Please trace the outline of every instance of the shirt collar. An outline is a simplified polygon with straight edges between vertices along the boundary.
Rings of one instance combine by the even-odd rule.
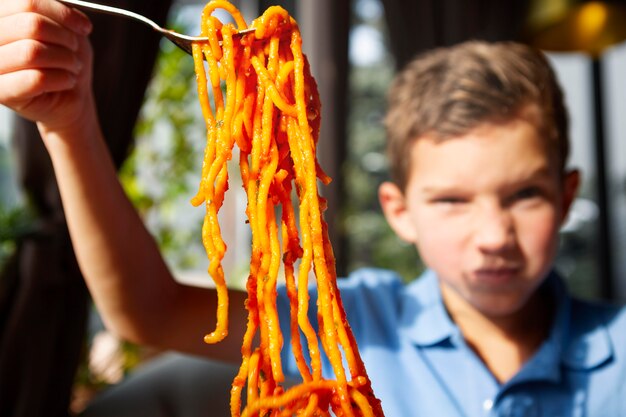
[[[546,281],[553,295],[556,305],[556,312],[550,335],[544,344],[551,345],[552,354],[559,355],[560,359],[551,361],[557,364],[562,364],[568,368],[578,370],[590,370],[603,364],[613,356],[613,350],[608,331],[599,316],[581,305],[580,301],[572,299],[563,280],[556,272],[552,272]]]
[[[431,270],[427,270],[421,276],[407,287],[402,301],[401,322],[402,329],[401,333],[409,340],[419,346],[432,346],[443,342],[453,337],[459,337],[460,333],[458,328],[451,320],[444,306],[436,274]]]
[[[570,300],[571,310],[569,321],[570,326],[568,332],[566,340],[563,346],[562,359],[564,366],[574,370],[590,370],[600,366],[607,362],[613,358],[614,352],[609,333],[598,310],[589,308],[590,305],[577,300]]]

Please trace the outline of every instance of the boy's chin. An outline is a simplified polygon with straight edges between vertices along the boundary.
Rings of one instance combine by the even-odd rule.
[[[520,291],[508,293],[483,294],[468,300],[477,311],[487,318],[496,320],[501,319],[512,318],[519,314],[522,314],[529,301],[532,297],[532,293],[526,294]]]
[[[518,313],[523,309],[523,303],[518,300],[498,300],[489,303],[485,302],[479,303],[478,305],[474,304],[474,307],[484,316],[490,319],[502,319],[509,318],[516,315]]]
[[[485,287],[456,289],[445,284],[443,290],[444,300],[447,308],[453,312],[461,312],[464,310],[472,310],[482,316],[492,319],[505,318],[514,315],[522,310],[530,297],[530,294],[525,295],[519,288],[505,290],[502,288],[495,290],[493,288],[487,289]]]

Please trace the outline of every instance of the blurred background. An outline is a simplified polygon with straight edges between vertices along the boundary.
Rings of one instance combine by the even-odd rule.
[[[385,110],[385,91],[396,70],[419,51],[468,39],[521,40],[546,50],[563,86],[571,117],[572,154],[568,165],[582,169],[584,183],[563,231],[558,263],[573,292],[586,298],[626,301],[626,119],[626,1],[593,2],[568,0],[483,1],[421,0],[295,0],[278,2],[296,16],[302,30],[305,50],[320,88],[323,106],[323,125],[318,152],[321,165],[334,180],[323,192],[330,202],[326,213],[341,275],[365,265],[395,269],[409,282],[422,272],[414,248],[399,241],[388,228],[378,208],[376,185],[388,177],[381,119]],[[146,34],[147,49],[136,68],[129,58],[139,49],[121,52],[114,41],[97,41],[108,32],[104,31],[94,34],[94,46],[107,65],[100,78],[108,93],[100,95],[106,109],[116,102],[131,106],[127,119],[118,118],[110,108],[111,125],[127,127],[108,133],[122,183],[160,245],[179,280],[196,285],[211,285],[199,232],[204,210],[192,207],[189,201],[197,186],[204,139],[191,58],[153,34]],[[39,317],[50,317],[50,309],[42,311],[24,291],[29,273],[22,265],[35,260],[23,249],[30,244],[48,244],[55,233],[62,237],[61,253],[69,253],[63,219],[55,194],[54,180],[48,168],[49,183],[39,184],[42,162],[32,158],[37,142],[17,143],[27,130],[6,108],[0,108],[0,265],[5,271],[0,282],[0,337],[0,398],[20,391],[20,384],[8,388],[6,376],[23,377],[15,363],[9,367],[6,359],[26,338],[27,326],[45,325]],[[110,339],[104,369],[89,363],[87,353],[102,325],[91,311],[86,293],[82,289],[63,292],[54,299],[59,303],[80,299],[75,310],[63,313],[81,317],[63,348],[55,345],[55,352],[42,360],[52,362],[61,356],[66,384],[57,387],[63,400],[55,402],[61,410],[71,398],[63,393],[77,381],[95,391],[121,380],[126,373],[151,352]],[[237,182],[238,170],[235,166],[223,211],[224,237],[231,249],[224,263],[233,286],[243,286],[249,257],[249,231],[244,221],[245,195]],[[195,0],[164,1],[160,3],[118,0],[107,3],[142,13],[186,33],[196,34],[202,5]],[[117,22],[111,17],[94,16],[95,25],[117,33],[121,39],[131,33],[146,33],[150,30],[131,22]],[[264,0],[235,1],[249,22],[271,4]],[[11,405],[0,405],[0,415],[45,415],[17,413],[20,394]],[[61,313],[45,326],[61,328],[66,321]],[[81,281],[55,277],[55,288]],[[36,312],[16,314],[21,309],[35,308]],[[105,78],[112,72],[120,74],[118,79]]]

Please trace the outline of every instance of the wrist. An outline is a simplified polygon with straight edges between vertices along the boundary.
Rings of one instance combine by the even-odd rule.
[[[102,136],[101,131],[93,98],[90,96],[83,101],[84,104],[80,110],[76,112],[74,117],[67,117],[58,123],[37,122],[37,126],[40,132],[45,146],[51,154],[58,150],[68,147],[76,149],[91,146],[95,142],[101,140]]]

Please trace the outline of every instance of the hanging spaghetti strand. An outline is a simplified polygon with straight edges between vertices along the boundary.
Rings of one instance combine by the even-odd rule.
[[[251,24],[255,34],[237,35],[247,27],[239,11],[227,0],[212,0],[202,11],[201,35],[209,38],[207,42],[193,44],[193,55],[198,85],[198,93],[207,132],[207,139],[198,193],[191,199],[194,206],[204,204],[206,213],[201,236],[209,259],[209,273],[216,283],[218,298],[217,322],[214,330],[205,336],[206,343],[217,343],[226,336],[228,323],[228,297],[222,262],[226,249],[218,222],[218,214],[228,187],[228,163],[232,157],[234,144],[239,148],[239,168],[248,202],[246,212],[251,229],[252,243],[249,278],[246,285],[248,320],[241,350],[242,362],[231,388],[231,416],[302,416],[383,417],[379,400],[374,395],[353,335],[345,316],[336,282],[335,261],[323,215],[327,203],[319,196],[318,181],[327,185],[331,180],[322,170],[316,156],[320,127],[320,102],[316,84],[302,49],[302,42],[296,21],[282,7],[272,6]],[[284,378],[280,354],[284,346],[276,305],[276,286],[282,270],[289,302],[290,344],[303,382],[287,389],[282,386]],[[309,296],[311,271],[316,277],[318,330],[309,320],[311,305]],[[322,377],[322,353],[328,358],[336,380]],[[215,9],[222,9],[231,14],[235,23],[223,23],[213,16]],[[242,408],[242,395],[245,391],[248,404]]]

